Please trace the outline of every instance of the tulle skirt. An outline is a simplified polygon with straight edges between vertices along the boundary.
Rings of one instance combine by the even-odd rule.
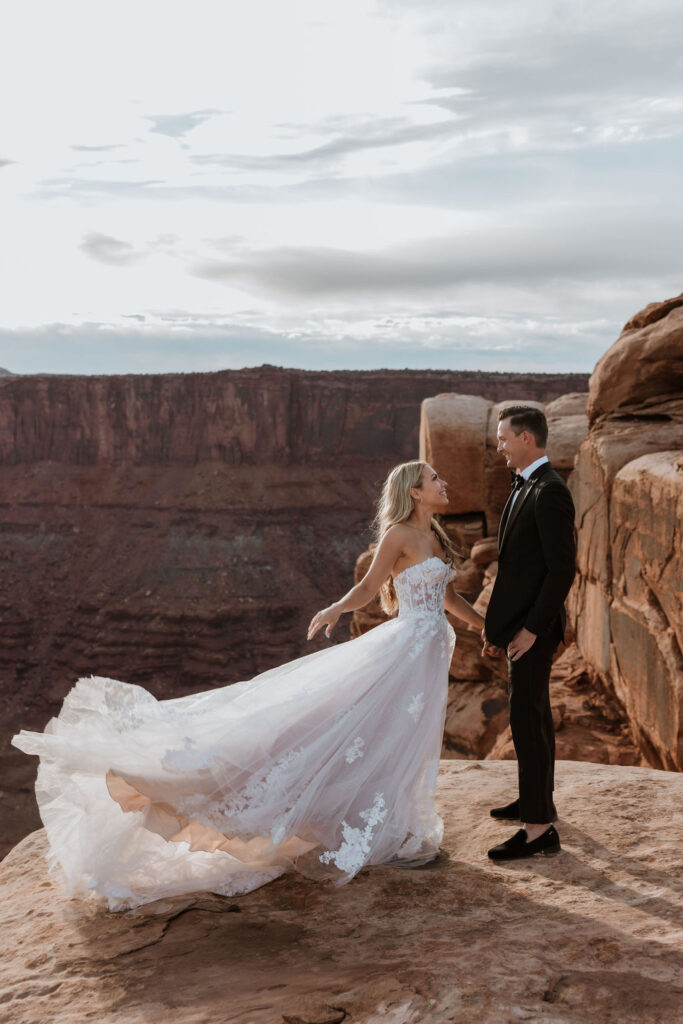
[[[139,686],[101,677],[80,678],[42,734],[22,730],[12,741],[17,748],[40,757],[35,793],[49,841],[51,866],[61,870],[69,896],[102,896],[111,910],[125,909],[161,898],[203,890],[232,896],[245,893],[290,870],[343,885],[365,866],[391,863],[413,867],[437,855],[444,825],[433,807],[447,696],[448,668],[455,638],[444,614],[403,614],[358,638],[295,660],[244,682],[162,702]]]

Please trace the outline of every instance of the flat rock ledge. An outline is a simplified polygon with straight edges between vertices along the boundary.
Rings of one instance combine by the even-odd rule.
[[[59,880],[46,872],[44,831],[35,832],[16,846],[0,866],[0,925],[5,953],[0,971],[0,1018],[13,1024],[94,1022],[112,1024],[359,1024],[506,1024],[520,1021],[559,1024],[654,1024],[674,1021],[683,1004],[682,775],[646,768],[559,761],[556,796],[563,853],[497,867],[486,859],[486,848],[511,834],[516,826],[491,820],[487,810],[515,795],[516,765],[508,761],[442,762],[437,799],[446,825],[441,857],[419,870],[372,868],[341,889],[290,875],[239,899],[200,895],[164,901],[115,915],[91,902],[65,900]]]

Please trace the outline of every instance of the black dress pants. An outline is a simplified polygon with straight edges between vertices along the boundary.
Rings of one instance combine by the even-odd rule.
[[[508,660],[509,684],[510,723],[518,764],[520,820],[526,824],[552,822],[554,810],[552,795],[554,786],[555,737],[549,695],[549,679],[553,655],[559,643],[557,631],[553,629],[547,634],[539,635],[530,649],[517,661]]]

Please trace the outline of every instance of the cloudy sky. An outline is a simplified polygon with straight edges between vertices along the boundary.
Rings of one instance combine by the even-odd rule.
[[[373,0],[102,0],[24,0],[4,10],[0,65],[3,110],[0,140],[0,365],[14,372],[106,373],[213,370],[271,363],[312,369],[389,367],[589,371],[637,308],[682,291],[683,19],[679,0]]]

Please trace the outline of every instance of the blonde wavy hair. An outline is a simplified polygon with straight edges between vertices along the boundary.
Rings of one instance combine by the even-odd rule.
[[[422,473],[427,464],[423,461],[412,461],[398,465],[392,469],[385,481],[377,506],[377,511],[373,525],[377,544],[391,526],[406,521],[414,511],[415,503],[410,493],[412,488],[422,488]],[[449,565],[460,564],[462,559],[446,532],[434,515],[431,520],[431,528],[437,535],[445,552]],[[390,616],[396,614],[398,603],[392,579],[390,575],[380,588],[380,603],[384,612]]]

